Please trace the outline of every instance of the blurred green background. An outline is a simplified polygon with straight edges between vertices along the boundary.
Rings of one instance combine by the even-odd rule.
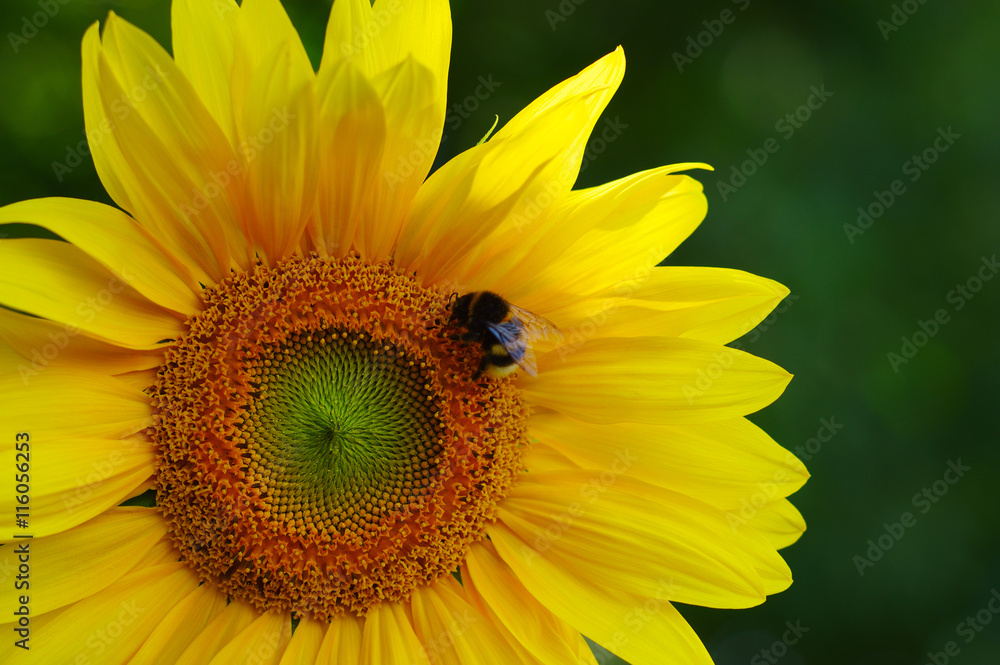
[[[614,140],[593,142],[578,186],[594,185],[657,165],[683,161],[707,161],[717,170],[693,174],[704,183],[710,206],[707,220],[667,263],[735,267],[779,280],[792,290],[784,309],[741,340],[742,348],[776,362],[797,375],[783,398],[752,418],[787,447],[800,451],[814,477],[793,499],[810,525],[803,539],[784,552],[797,579],[790,590],[751,610],[682,609],[719,663],[995,664],[1000,653],[1000,621],[988,607],[993,594],[1000,598],[1000,521],[997,501],[998,311],[1000,280],[978,281],[1000,250],[997,199],[1000,6],[979,2],[813,2],[726,0],[713,2],[558,0],[488,3],[453,0],[454,38],[449,93],[453,105],[439,162],[478,141],[499,114],[502,124],[535,96],[622,44],[629,62],[625,80],[606,113]],[[29,40],[23,19],[40,11],[38,1],[16,0],[0,6],[0,204],[33,197],[60,195],[109,201],[88,158],[67,173],[59,172],[83,138],[79,45],[86,26],[113,9],[169,46],[169,0],[67,1]],[[317,63],[330,1],[285,0]],[[468,101],[482,78],[499,83],[485,100]],[[859,560],[881,536],[880,558],[859,570]],[[948,471],[949,463],[969,467],[960,478]],[[622,662],[600,653],[603,663]]]

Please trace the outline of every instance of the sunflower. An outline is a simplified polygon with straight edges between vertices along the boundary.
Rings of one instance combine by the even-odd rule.
[[[591,189],[572,190],[590,133],[625,72],[621,48],[547,92],[486,139],[427,176],[442,136],[451,32],[447,1],[335,1],[317,73],[278,0],[173,0],[173,57],[146,34],[112,14],[82,40],[85,125],[97,172],[117,207],[63,197],[21,202],[0,209],[0,221],[38,224],[63,239],[9,239],[0,244],[0,411],[7,438],[24,451],[16,486],[3,491],[3,607],[21,609],[3,629],[2,660],[29,653],[45,663],[594,663],[585,636],[633,663],[709,663],[711,658],[673,603],[729,608],[751,607],[791,584],[790,572],[776,550],[797,540],[805,525],[786,497],[806,480],[804,466],[744,417],[775,400],[791,378],[783,369],[725,345],[759,322],[788,292],[775,282],[734,270],[654,266],[692,232],[707,212],[702,187],[680,172],[701,164],[660,167]],[[456,295],[491,290],[515,305],[513,327],[530,311],[559,325],[562,341],[530,340],[538,375],[476,376],[483,351],[452,313]],[[25,586],[8,583],[20,569]]]

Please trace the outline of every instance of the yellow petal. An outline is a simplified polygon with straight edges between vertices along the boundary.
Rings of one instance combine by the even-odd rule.
[[[167,614],[145,642],[137,654],[129,661],[129,665],[158,665],[164,663],[181,663],[180,657],[189,644],[202,633],[208,623],[226,608],[227,598],[213,584],[207,583],[198,587],[185,597]]]
[[[648,278],[654,266],[675,249],[698,225],[705,215],[707,207],[701,184],[687,176],[667,175],[672,171],[697,165],[683,164],[641,173],[600,187],[572,192],[553,214],[557,219],[546,227],[536,245],[539,250],[516,266],[512,266],[502,277],[502,288],[506,298],[532,311],[548,311],[564,305],[569,297],[598,294],[621,295],[614,290],[626,288]],[[575,227],[587,229],[585,233],[562,231]],[[524,224],[524,233],[531,233],[534,227]]]
[[[365,620],[357,618],[350,614],[332,619],[324,636],[315,665],[338,665],[342,663],[359,663],[362,647],[362,630]]]
[[[166,524],[161,516],[151,508],[113,508],[89,521],[69,530],[43,538],[33,538],[29,544],[31,568],[45,572],[30,579],[32,614],[39,615],[63,607],[102,591],[132,569],[166,533]],[[26,540],[15,540],[12,545],[0,548],[0,570],[14,570],[18,568],[18,547],[25,546]],[[0,600],[4,607],[16,607],[15,599],[23,593],[10,584],[0,586]]]
[[[0,223],[23,222],[46,228],[82,250],[137,291],[159,305],[188,317],[200,310],[200,289],[182,264],[167,256],[146,231],[126,214],[112,207],[96,202],[65,198],[46,198],[19,202],[0,208]]]
[[[771,363],[731,348],[689,339],[637,337],[593,339],[576,348],[561,347],[539,358],[538,377],[523,382],[524,395],[533,403],[556,410],[585,421],[598,423],[639,422],[657,424],[680,424],[718,420],[752,413],[776,400],[790,380],[790,375]]]
[[[412,57],[372,78],[372,86],[383,107],[386,121],[386,132],[378,185],[370,202],[366,222],[359,227],[355,242],[358,249],[373,260],[383,260],[389,257],[413,200],[431,167],[442,135],[443,106],[439,107],[437,91],[443,89],[443,84],[435,80],[432,72]]]
[[[430,661],[458,665],[471,662],[505,664],[517,661],[516,653],[495,628],[443,580],[435,584],[417,587],[410,598],[414,629]]]
[[[163,350],[140,351],[132,350],[88,337],[73,327],[0,308],[0,338],[10,345],[19,355],[13,371],[28,379],[47,368],[59,366],[81,370],[111,374],[154,368],[162,364]]]
[[[524,586],[518,579],[511,568],[500,559],[490,541],[486,540],[471,546],[462,570],[462,581],[467,592],[483,600],[483,604],[523,647],[542,663],[561,663],[568,662],[587,663],[594,662],[594,657],[579,632],[574,630],[544,607]]]
[[[412,623],[399,603],[386,602],[371,610],[366,616],[362,636],[360,665],[380,665],[386,663],[409,663],[424,662],[427,657],[414,631]]]
[[[790,545],[797,541],[805,531],[806,525],[801,513],[786,499],[782,498],[766,503],[758,495],[735,510],[730,511],[727,517],[728,521],[738,528],[746,525],[762,535],[778,550]]]
[[[245,267],[249,260],[237,220],[241,218],[241,181],[236,176],[239,166],[231,145],[173,60],[153,39],[110,13],[102,44],[95,24],[84,38],[85,117],[96,163],[106,165],[98,171],[115,200],[156,237],[173,256],[188,263],[199,281],[210,283],[228,275],[232,265]],[[111,187],[105,177],[106,169],[114,170]],[[116,195],[118,188],[126,193],[123,201]]]
[[[288,58],[287,85],[297,90],[315,76],[307,54],[295,29],[279,0],[243,0],[235,20],[233,65],[230,76],[231,84],[231,95],[236,129],[238,133],[245,127],[244,114],[251,95],[251,87],[260,70],[281,51],[286,52]],[[239,134],[240,141],[245,142],[256,137]]]
[[[103,373],[72,370],[60,367],[49,367],[30,375],[0,374],[0,393],[5,396],[0,402],[0,420],[16,431],[28,432],[34,441],[45,442],[67,437],[118,438],[140,431],[152,424],[151,413],[148,397],[134,388]]]
[[[374,4],[360,0],[339,0],[333,6],[327,26],[321,69],[335,66],[345,60],[354,62],[370,79],[411,57],[429,70],[440,86],[447,82],[451,45],[451,20],[449,4],[446,0],[431,0],[419,3],[408,3],[391,0],[377,0]],[[443,106],[446,101],[442,98],[439,103]]]
[[[670,662],[676,665],[712,665],[712,661],[701,641],[669,601],[669,585],[662,587],[663,593],[649,597],[634,596],[585,580],[541,556],[524,540],[501,522],[489,528],[490,538],[504,562],[511,567],[522,584],[536,599],[556,615],[599,644],[634,665],[662,665],[665,654],[669,654]]]
[[[291,636],[291,618],[289,612],[276,612],[263,613],[216,654],[210,663],[214,665],[228,665],[232,663],[246,663],[253,662],[262,665],[277,665]]]
[[[502,275],[532,251],[536,242],[543,239],[556,211],[561,209],[565,194],[574,183],[580,170],[586,145],[600,116],[621,82],[625,69],[624,53],[620,48],[540,96],[508,122],[491,140],[500,143],[532,130],[533,126],[573,99],[584,101],[587,112],[579,115],[575,126],[570,127],[555,155],[553,167],[546,176],[549,180],[544,187],[532,193],[527,206],[513,213],[507,223],[496,228],[475,251],[468,254],[456,272],[455,281],[477,288],[481,285],[503,283]],[[574,225],[577,235],[582,234],[587,225],[578,223]]]
[[[744,418],[677,426],[625,422],[612,424],[585,423],[564,415],[552,412],[535,415],[530,422],[531,435],[586,468],[628,476],[691,496],[719,508],[737,509],[744,505],[770,501],[793,493],[807,480],[808,474],[800,461],[776,443],[762,430]],[[526,462],[533,470],[535,454],[533,450]],[[543,458],[540,470],[547,468]]]
[[[262,614],[246,602],[239,600],[235,600],[230,603],[208,623],[198,636],[187,644],[181,656],[176,662],[188,665],[208,665],[216,655],[220,651],[257,619]]]
[[[350,63],[371,82],[384,110],[387,123],[380,167],[381,183],[367,198],[368,215],[355,247],[373,259],[388,258],[413,197],[430,170],[441,138],[445,112],[451,37],[451,19],[448,1],[408,2],[380,0],[373,5],[364,0],[338,0],[333,7],[328,24],[320,73]],[[368,149],[375,152],[379,146],[374,142]]]
[[[303,617],[296,627],[278,665],[320,665],[318,656],[323,639],[329,628],[329,624],[311,619],[307,617]]]
[[[163,340],[177,338],[185,330],[181,320],[135,291],[120,274],[112,273],[79,248],[64,242],[33,238],[7,240],[0,245],[0,304],[67,325],[67,331],[78,329],[96,338],[128,348],[141,349],[156,349]]]
[[[552,561],[587,579],[593,579],[622,592],[650,596],[655,594],[661,581],[670,581],[669,600],[710,607],[749,607],[763,602],[765,594],[758,570],[783,571],[789,577],[784,562],[766,540],[750,530],[734,530],[724,512],[686,496],[624,477],[585,470],[526,475],[499,507],[498,518],[534,548],[536,557]]]
[[[144,569],[125,576],[100,593],[83,600],[65,610],[54,620],[32,631],[32,652],[37,648],[38,662],[55,663],[76,663],[83,655],[89,662],[126,663],[131,658],[177,603],[194,591],[199,584],[197,577],[186,564],[177,562]]]
[[[566,144],[572,143],[591,120],[592,105],[590,98],[602,95],[599,88],[583,96],[567,98],[539,117],[523,131],[478,145],[457,156],[435,172],[419,190],[400,236],[396,254],[397,261],[405,270],[419,270],[425,281],[442,281],[454,272],[461,263],[473,259],[486,239],[504,225],[513,226],[543,195],[553,202],[565,197],[571,185],[561,159]]]
[[[337,65],[320,69],[317,81],[319,112],[318,135],[321,181],[325,185],[317,190],[317,212],[310,224],[309,231],[313,246],[323,255],[341,256],[349,251],[365,213],[376,195],[387,131],[385,114],[374,88],[350,61],[341,61]]]
[[[234,0],[213,0],[209,3],[202,0],[174,0],[171,6],[171,17],[173,52],[177,65],[187,78],[205,106],[232,144],[236,145],[236,140],[231,93],[231,72],[233,63],[235,22],[239,7]]]
[[[623,337],[646,336],[683,337],[725,344],[751,330],[767,316],[789,292],[787,288],[774,281],[741,271],[718,268],[669,267],[654,267],[637,275],[634,281],[620,282],[603,294],[579,300],[567,299],[566,305],[547,312],[548,316],[561,321],[563,334],[570,346],[584,343],[590,336]]]
[[[245,222],[248,237],[260,254],[274,260],[288,256],[297,245],[314,206],[318,176],[318,147],[316,141],[316,103],[312,70],[303,71],[296,57],[303,47],[297,37],[293,40],[282,44],[260,63],[250,79],[239,127],[243,141],[241,150],[246,170],[247,192],[250,204]]]
[[[150,476],[155,471],[155,453],[150,444],[133,439],[87,439],[71,438],[48,440],[32,435],[30,443],[30,463],[27,483],[30,488],[30,515],[27,530],[4,525],[0,535],[4,542],[10,542],[17,533],[29,532],[38,537],[59,533],[87,521],[123,501],[133,488]],[[15,511],[14,484],[12,480],[5,484],[6,496],[0,496],[0,514],[13,515]]]

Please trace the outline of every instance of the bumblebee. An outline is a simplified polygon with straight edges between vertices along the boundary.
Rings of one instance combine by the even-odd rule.
[[[474,381],[484,374],[498,378],[510,375],[519,367],[533,377],[537,374],[535,359],[530,344],[537,339],[548,338],[561,339],[559,331],[551,322],[526,310],[511,304],[495,293],[486,291],[468,293],[457,298],[452,306],[451,321],[466,329],[459,339],[465,342],[478,342],[483,348],[483,357],[473,377]]]

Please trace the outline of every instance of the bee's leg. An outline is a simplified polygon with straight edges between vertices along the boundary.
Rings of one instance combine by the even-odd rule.
[[[464,332],[460,336],[461,341],[468,343],[469,342],[479,342],[482,338],[482,333],[478,332]]]

